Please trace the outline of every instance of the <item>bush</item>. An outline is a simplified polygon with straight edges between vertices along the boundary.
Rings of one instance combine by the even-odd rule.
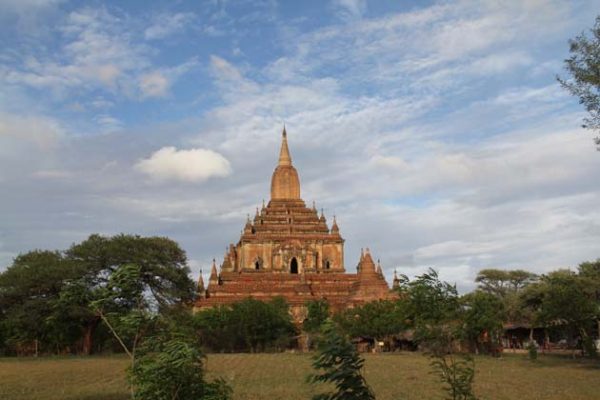
[[[191,343],[179,338],[150,338],[139,350],[139,354],[129,372],[129,377],[133,387],[135,388],[134,399],[151,400],[183,400],[194,399],[227,400],[231,398],[232,390],[223,380],[219,379],[213,382],[205,382],[203,372],[203,357],[199,349]]]
[[[250,298],[228,306],[221,306],[201,311],[195,315],[195,322],[201,338],[203,345],[213,351],[248,351],[252,352],[270,350],[280,350],[289,346],[296,332],[288,310],[288,306],[282,298],[276,298],[269,302],[263,302]]]
[[[464,356],[460,360],[451,354],[440,356],[433,356],[431,364],[434,370],[442,382],[446,384],[444,388],[448,395],[447,399],[452,400],[476,400],[472,386],[475,373],[475,368],[473,359],[469,356]]]
[[[536,343],[532,339],[527,345],[528,355],[530,360],[533,361],[537,360],[538,354],[538,347]]]
[[[314,383],[332,383],[337,391],[315,395],[312,400],[374,400],[375,396],[367,384],[361,373],[364,361],[359,355],[354,345],[344,336],[339,333],[331,321],[327,321],[322,327],[322,337],[318,345],[319,353],[314,357],[313,367],[318,370],[324,370],[321,373],[309,376],[308,381]]]

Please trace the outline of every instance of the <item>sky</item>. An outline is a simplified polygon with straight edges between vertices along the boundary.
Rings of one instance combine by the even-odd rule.
[[[563,60],[568,57],[568,40],[591,27],[600,11],[600,0],[414,1],[321,0],[317,1],[134,1],[0,0],[0,271],[18,254],[34,249],[65,249],[95,233],[110,235],[121,233],[167,236],[177,241],[187,253],[193,278],[208,272],[213,258],[221,262],[226,245],[237,241],[246,219],[270,194],[270,178],[277,161],[282,127],[286,125],[293,162],[300,174],[303,200],[323,209],[330,224],[335,214],[345,243],[345,268],[353,273],[362,247],[369,247],[390,281],[394,270],[412,277],[432,267],[462,291],[474,289],[477,272],[483,268],[523,269],[543,273],[600,257],[599,155],[590,132],[580,128],[585,110],[556,82],[556,75],[565,76]]]

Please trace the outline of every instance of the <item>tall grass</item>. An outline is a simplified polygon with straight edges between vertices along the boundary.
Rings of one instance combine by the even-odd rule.
[[[0,359],[0,400],[126,400],[128,396],[124,370],[128,361],[121,357],[93,357],[83,358]],[[568,357],[543,355],[538,358],[538,362],[531,364],[526,354],[508,355],[501,358],[477,357],[475,390],[479,397],[492,400],[527,399],[571,399],[575,400],[598,399],[600,395],[600,362],[573,360]],[[208,356],[207,365],[209,377],[221,376],[233,384],[235,400],[277,399],[302,400],[310,399],[317,389],[305,382],[306,375],[312,372],[310,354],[216,354]],[[438,399],[443,397],[441,386],[436,377],[430,373],[429,359],[418,353],[399,353],[395,354],[365,355],[365,377],[379,400],[416,399]]]

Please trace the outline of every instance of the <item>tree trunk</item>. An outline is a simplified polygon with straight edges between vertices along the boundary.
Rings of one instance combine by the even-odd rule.
[[[93,335],[98,325],[100,320],[98,317],[94,317],[92,320],[88,321],[84,328],[83,340],[82,349],[83,354],[87,355],[91,355],[93,350]]]
[[[532,326],[530,329],[529,338],[530,342],[533,342],[534,333],[534,329]]]

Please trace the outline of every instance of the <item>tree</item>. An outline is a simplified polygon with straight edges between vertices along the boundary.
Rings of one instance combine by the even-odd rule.
[[[288,346],[296,332],[290,315],[288,306],[283,298],[275,298],[268,302],[264,302],[249,298],[231,305],[216,307],[200,311],[195,316],[196,325],[203,344],[214,351],[263,351],[270,348],[279,350]]]
[[[329,317],[329,305],[326,299],[319,299],[321,300],[310,301],[306,303],[307,311],[307,317],[305,321],[303,321],[303,328],[306,332],[311,333],[315,333],[320,331],[322,325]]]
[[[477,276],[476,281],[479,285],[479,290],[497,296],[501,301],[506,314],[505,319],[512,322],[532,322],[532,315],[531,310],[523,306],[521,293],[531,284],[536,282],[540,278],[535,274],[521,269],[513,270],[485,269],[480,271]]]
[[[178,304],[191,302],[194,295],[194,283],[188,276],[185,252],[173,241],[167,238],[120,235],[109,237],[92,235],[80,244],[74,244],[67,252],[51,251],[34,251],[18,256],[10,267],[0,275],[0,328],[3,336],[15,349],[33,343],[41,350],[55,352],[72,351],[82,343],[82,351],[87,354],[91,353],[96,329],[102,325],[104,334],[109,325],[100,323],[107,315],[125,315],[142,304],[145,312],[153,314],[167,310]],[[136,270],[137,280],[135,286],[121,291],[118,297],[106,290],[116,290],[114,273],[127,266]],[[90,306],[100,300],[103,308]]]
[[[440,280],[436,271],[431,269],[426,273],[417,277],[410,284],[407,300],[408,318],[412,323],[416,339],[429,349],[434,354],[444,354],[450,352],[455,342],[461,335],[461,310],[458,294],[455,286]]]
[[[382,339],[391,335],[394,335],[407,328],[405,321],[406,314],[405,303],[400,301],[380,300],[366,303],[362,305],[349,309],[335,315],[333,319],[341,327],[344,332],[352,337],[356,337],[360,336],[374,338],[376,345]]]
[[[591,130],[600,131],[600,16],[598,16],[593,27],[590,30],[591,37],[588,37],[584,31],[578,36],[573,39],[569,40],[569,49],[571,56],[565,60],[565,68],[570,76],[570,80],[565,80],[559,77],[557,78],[561,85],[573,95],[579,98],[579,102],[585,107],[589,115],[584,120],[583,127]],[[594,139],[600,151],[600,136]]]
[[[73,245],[66,253],[66,258],[85,272],[80,278],[69,281],[63,296],[63,305],[68,312],[79,317],[84,331],[84,352],[91,352],[93,334],[101,319],[108,325],[106,315],[125,315],[135,308],[141,312],[157,312],[177,304],[190,302],[194,295],[194,283],[188,276],[189,270],[185,253],[176,242],[164,237],[144,237],[122,234],[111,237],[106,237],[95,234],[79,244]],[[113,274],[118,271],[133,273],[133,269],[138,279],[133,286],[121,290],[116,298],[114,293],[108,293],[111,279],[116,282]],[[126,278],[122,283],[129,282]]]
[[[599,317],[599,311],[594,292],[588,285],[585,279],[570,270],[557,270],[543,277],[540,293],[539,310],[537,316],[539,321],[547,326],[555,324],[564,324],[575,334],[580,335],[585,351],[591,356],[595,356],[595,350],[589,332],[592,326]]]
[[[189,399],[226,400],[231,398],[232,390],[226,382],[220,379],[210,382],[206,381],[204,375],[203,356],[195,336],[191,330],[182,329],[181,319],[173,320],[161,318],[159,325],[154,334],[146,338],[138,350],[137,361],[129,370],[129,380],[136,389],[134,398],[146,400],[185,400]],[[183,325],[184,327],[191,321],[187,320]]]
[[[584,262],[579,265],[578,269],[579,275],[584,281],[585,286],[589,289],[591,297],[595,299],[596,306],[598,310],[597,329],[598,334],[600,335],[600,259],[596,259],[598,260],[588,262]]]
[[[322,327],[322,337],[318,347],[319,351],[313,360],[313,366],[319,373],[309,376],[308,381],[314,383],[329,383],[334,385],[335,391],[313,396],[313,400],[367,400],[376,399],[361,373],[364,361],[359,355],[354,345],[338,331],[333,321],[327,321]]]
[[[410,283],[407,297],[409,316],[415,331],[415,338],[427,349],[431,360],[430,365],[444,383],[450,399],[457,400],[475,400],[472,385],[474,377],[474,361],[468,356],[454,356],[455,347],[464,334],[464,310],[461,306],[457,291],[455,286],[440,280],[436,271],[431,269],[426,273],[419,276]]]
[[[479,283],[479,289],[503,298],[507,296],[508,294],[517,292],[536,280],[537,276],[530,272],[518,269],[519,270],[482,269],[478,274],[476,278],[476,282]]]
[[[481,291],[475,291],[460,298],[465,308],[464,317],[464,334],[469,341],[474,344],[477,352],[483,351],[494,354],[496,349],[499,345],[500,337],[503,331],[503,323],[505,319],[505,311],[504,304],[501,299],[489,293]],[[480,348],[487,343],[487,348]]]
[[[80,336],[79,327],[77,321],[64,316],[60,319],[52,317],[66,280],[80,276],[82,271],[75,265],[68,262],[60,252],[36,250],[17,256],[10,267],[0,275],[0,327],[7,342],[14,349],[26,349],[29,345],[36,354],[41,351],[51,351],[63,348],[73,343]]]

